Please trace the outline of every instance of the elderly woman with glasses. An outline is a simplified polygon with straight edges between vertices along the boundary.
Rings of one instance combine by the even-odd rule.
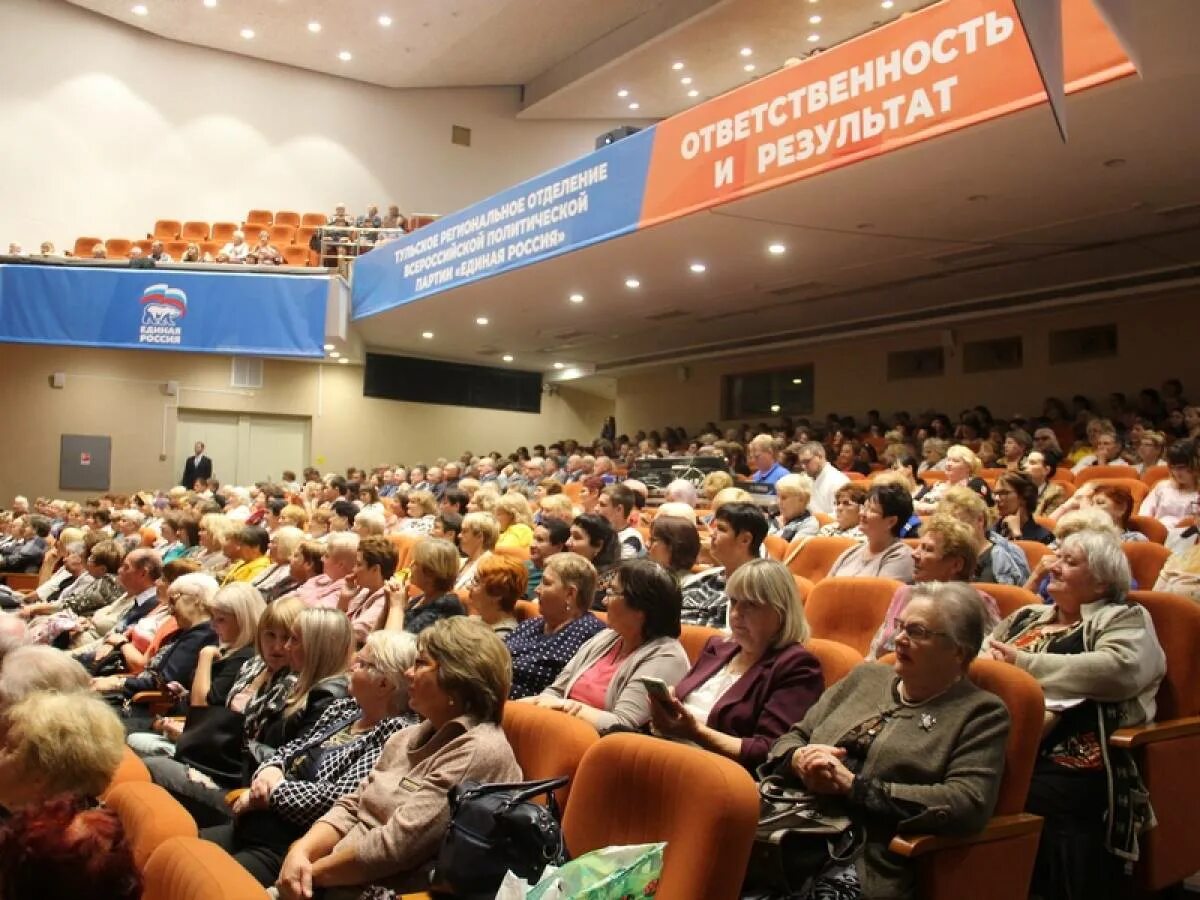
[[[416,659],[416,637],[404,632],[373,632],[355,656],[350,671],[350,697],[330,704],[314,725],[301,736],[283,746],[257,768],[249,789],[233,804],[235,822],[206,829],[201,836],[224,847],[265,887],[273,885],[290,844],[299,838],[343,796],[353,793],[373,768],[390,736],[421,721],[409,706],[407,671]]]
[[[1025,606],[994,628],[989,644],[992,657],[1022,668],[1039,680],[1047,701],[1043,736],[1026,808],[1046,820],[1034,876],[1033,893],[1048,900],[1072,897],[1108,897],[1125,861],[1138,858],[1137,836],[1154,822],[1134,760],[1126,752],[1108,746],[1109,736],[1117,729],[1153,721],[1156,692],[1165,672],[1165,657],[1146,608],[1129,601],[1130,569],[1116,535],[1085,529],[1063,539],[1050,572],[1051,605]]]
[[[866,847],[853,864],[827,873],[812,896],[910,898],[916,896],[914,872],[904,860],[888,851],[888,842],[897,833],[969,834],[983,829],[991,815],[998,794],[1009,727],[1008,711],[996,696],[975,686],[966,673],[984,638],[985,613],[976,592],[967,584],[931,582],[915,586],[902,618],[895,621],[895,665],[861,665],[828,690],[802,720],[776,742],[758,775],[774,776],[813,795],[822,811],[845,815],[866,829]]]

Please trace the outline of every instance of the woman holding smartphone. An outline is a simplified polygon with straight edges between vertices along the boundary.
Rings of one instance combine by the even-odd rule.
[[[771,745],[806,714],[823,692],[824,680],[819,661],[803,646],[810,633],[793,577],[785,566],[773,560],[757,559],[740,566],[726,584],[731,636],[712,636],[689,672],[671,693],[665,686],[650,689],[652,722],[658,735],[686,741],[739,762],[752,772],[766,760]]]

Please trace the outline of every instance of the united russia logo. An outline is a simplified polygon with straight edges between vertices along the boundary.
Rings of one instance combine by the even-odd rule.
[[[170,287],[166,284],[155,284],[146,288],[141,298],[142,312],[138,342],[156,344],[180,344],[182,332],[180,321],[187,314],[187,297],[183,290]]]

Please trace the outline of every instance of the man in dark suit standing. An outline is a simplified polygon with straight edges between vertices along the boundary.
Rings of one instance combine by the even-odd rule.
[[[206,481],[212,477],[212,460],[204,454],[205,446],[203,442],[197,441],[194,448],[194,456],[190,457],[186,461],[181,483],[185,488],[192,490],[198,478]]]

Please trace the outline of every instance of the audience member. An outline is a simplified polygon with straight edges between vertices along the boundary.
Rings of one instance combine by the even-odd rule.
[[[682,593],[682,623],[722,628],[726,625],[728,599],[726,595],[726,581],[744,564],[759,557],[762,543],[767,534],[768,528],[766,517],[754,503],[736,501],[722,504],[715,510],[712,528],[712,539],[710,551],[718,566],[702,573],[690,581]]]
[[[467,611],[453,589],[458,566],[458,555],[453,545],[446,541],[430,538],[415,545],[410,566],[410,583],[421,592],[410,601],[399,587],[387,592],[387,610],[383,628],[390,630],[402,630],[416,635],[441,619],[465,615]]]
[[[845,474],[839,471],[827,462],[825,447],[818,442],[812,441],[799,447],[797,458],[797,463],[812,480],[810,507],[814,512],[829,515],[834,514],[834,500],[837,490],[849,480]]]
[[[795,474],[785,474],[774,482],[779,508],[778,516],[771,524],[772,533],[789,542],[800,536],[816,536],[821,526],[816,517],[809,509],[813,487],[812,481],[807,475]]]
[[[833,562],[826,577],[868,576],[890,578],[906,583],[912,580],[913,565],[911,549],[900,538],[901,531],[908,523],[913,511],[913,503],[910,493],[900,484],[877,484],[870,489],[861,509],[859,526],[866,540],[846,550]]]
[[[474,582],[469,592],[466,606],[472,616],[479,618],[491,627],[493,631],[503,638],[512,633],[518,624],[515,615],[516,602],[524,596],[528,580],[525,567],[521,562],[503,556],[493,555],[478,566]]]

